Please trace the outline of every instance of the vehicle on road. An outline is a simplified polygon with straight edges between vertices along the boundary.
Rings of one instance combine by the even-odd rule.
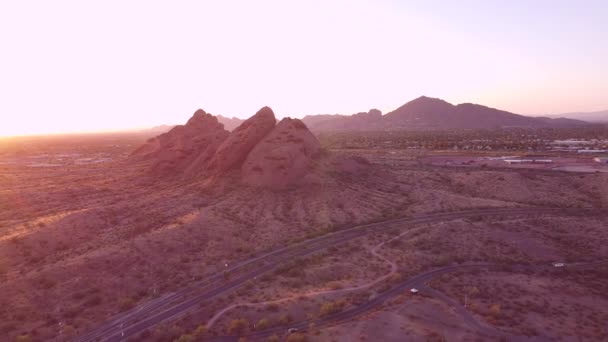
[[[415,288],[411,288],[413,289],[410,289],[410,291],[412,294],[416,294],[420,291],[419,290]]]
[[[555,263],[553,263],[553,266],[556,267],[564,267],[565,265],[565,263],[559,262]]]
[[[300,330],[296,328],[291,328],[287,330],[288,334],[292,334],[297,332]]]

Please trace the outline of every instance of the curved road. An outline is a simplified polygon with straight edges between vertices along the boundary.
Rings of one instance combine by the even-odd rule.
[[[605,214],[601,211],[581,209],[525,207],[527,208],[492,208],[440,213],[416,216],[412,218],[399,218],[352,227],[259,254],[250,259],[237,263],[223,272],[217,273],[176,292],[152,300],[124,313],[119,314],[96,329],[73,340],[74,342],[95,341],[120,341],[144,331],[164,321],[176,318],[203,303],[237,288],[249,280],[260,276],[274,269],[284,262],[309,255],[325,249],[371,233],[409,226],[479,217],[504,217],[538,215],[555,215],[588,216],[596,214]],[[224,277],[224,273],[229,276],[227,281]]]

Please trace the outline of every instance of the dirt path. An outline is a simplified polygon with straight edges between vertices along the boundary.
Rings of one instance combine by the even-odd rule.
[[[378,250],[386,244],[412,233],[423,228],[415,228],[402,233],[395,237],[394,237],[375,246],[369,250],[371,254],[385,262],[391,267],[390,271],[384,275],[368,283],[362,285],[335,290],[327,290],[313,291],[301,294],[291,296],[275,300],[253,303],[241,303],[229,305],[216,313],[206,324],[207,328],[211,328],[223,315],[232,310],[239,307],[253,307],[264,306],[272,304],[279,304],[293,300],[331,294],[336,294],[361,290],[369,288],[387,279],[396,273],[397,269],[397,264],[378,253]],[[430,226],[439,226],[447,223],[440,223]]]

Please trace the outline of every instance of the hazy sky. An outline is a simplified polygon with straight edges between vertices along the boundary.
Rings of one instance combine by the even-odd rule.
[[[198,107],[214,114],[247,117],[265,105],[271,106],[279,117],[324,113],[352,113],[376,107],[386,112],[420,95],[439,97],[454,103],[475,102],[523,114],[537,114],[608,109],[608,1],[543,0],[417,1],[330,1],[259,1],[50,1],[0,0],[0,135],[152,126],[165,123],[183,123]]]

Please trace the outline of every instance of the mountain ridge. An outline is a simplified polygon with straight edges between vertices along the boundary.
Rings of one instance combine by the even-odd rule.
[[[530,117],[478,104],[471,103],[451,104],[443,99],[422,96],[408,102],[394,110],[384,115],[366,116],[367,120],[361,120],[361,113],[350,115],[307,115],[302,119],[312,131],[342,131],[397,130],[450,129],[486,129],[516,127],[528,127],[532,128],[551,127],[555,128],[584,126],[590,124],[583,121],[564,118]]]

